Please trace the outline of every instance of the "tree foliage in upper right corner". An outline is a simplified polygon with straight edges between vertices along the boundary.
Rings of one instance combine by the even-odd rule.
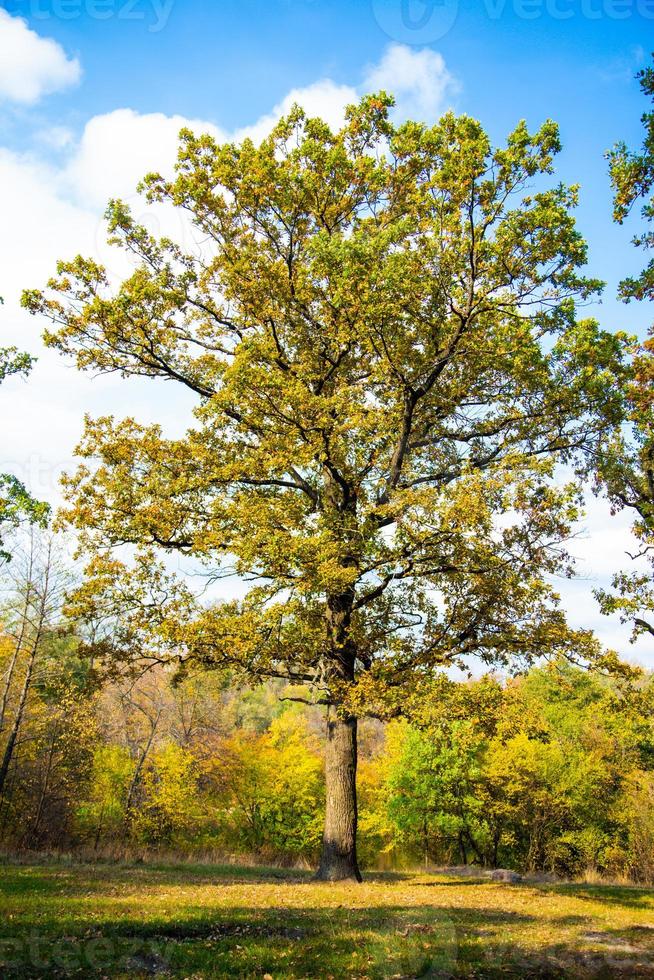
[[[648,565],[633,573],[620,572],[613,581],[614,591],[597,593],[604,613],[619,612],[624,620],[634,623],[634,636],[644,633],[654,634],[654,589],[652,583],[654,575],[654,326],[646,339],[634,348],[632,377],[627,389],[629,431],[614,435],[598,466],[599,477],[616,509],[628,509],[636,513],[633,530],[641,548],[637,556]],[[641,214],[647,224],[654,220],[654,110],[642,116],[645,133],[642,147],[635,153],[619,142],[609,155],[611,180],[614,190],[614,219],[622,225],[637,203],[644,201]],[[654,299],[654,260],[652,258],[640,274],[621,281],[619,294],[624,301]],[[643,93],[654,102],[654,67],[650,66],[638,75]],[[634,239],[634,244],[646,250],[654,248],[654,230],[651,225]]]
[[[636,152],[630,151],[623,142],[617,144],[609,154],[611,180],[614,190],[614,219],[621,224],[629,215],[636,204],[643,201],[641,214],[647,223],[654,220],[654,126],[654,110],[643,113],[642,120],[645,131],[642,147]],[[654,257],[638,276],[625,279],[620,286],[620,294],[627,302],[631,299],[652,299],[654,295]],[[642,92],[654,102],[654,66],[650,66],[638,74]],[[654,230],[646,229],[643,233],[634,238],[634,244],[645,249],[654,248]]]

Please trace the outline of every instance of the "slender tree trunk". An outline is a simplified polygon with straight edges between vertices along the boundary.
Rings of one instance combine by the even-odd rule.
[[[485,854],[481,852],[472,834],[466,825],[464,833],[478,863],[485,867],[488,863]]]
[[[102,832],[105,812],[105,808],[104,803],[101,808],[98,820],[98,824],[96,830],[94,841],[94,846],[93,848],[94,852],[98,850]]]
[[[21,726],[31,684],[38,646],[35,642],[31,652],[16,714],[8,738],[0,765],[0,798],[4,795],[5,785],[16,743]]]
[[[51,592],[52,554],[52,542],[48,544],[40,585],[35,587],[33,576],[34,566],[34,541],[33,537],[29,557],[25,601],[23,617],[17,649],[21,648],[28,628],[31,627],[33,631],[25,676],[13,724],[11,727],[0,766],[0,800],[4,797],[6,783],[14,751],[21,727],[32,682],[37,657],[40,652],[41,641],[45,631]],[[35,621],[31,622],[29,611],[33,596],[39,595]],[[4,698],[8,697],[8,685],[3,694],[3,714],[7,706]]]
[[[0,735],[4,730],[8,704],[13,680],[19,656],[22,646],[22,637],[16,644],[5,676],[2,696],[0,699]]]
[[[500,837],[500,832],[496,830],[493,836],[493,848],[492,859],[493,867],[496,868],[498,867],[498,856]]]
[[[39,832],[51,779],[54,758],[56,734],[56,729],[51,735],[45,776],[40,789],[39,800],[32,826],[27,828],[21,842],[21,847],[30,842],[34,845],[38,843],[38,832]]]
[[[357,719],[353,717],[343,719],[336,716],[328,716],[326,752],[326,809],[321,861],[316,878],[323,881],[362,880],[357,861],[356,845],[357,823],[356,773],[357,765]]]
[[[160,711],[151,723],[151,730],[146,745],[139,758],[129,787],[125,807],[125,811],[124,820],[126,824],[129,820],[133,805],[134,795],[140,779],[141,773],[153,743],[160,716]]]
[[[30,552],[23,605],[19,632],[15,642],[14,649],[5,677],[3,691],[0,701],[0,734],[4,729],[8,703],[14,676],[19,656],[23,648],[29,620],[29,612],[33,588],[33,552]]]

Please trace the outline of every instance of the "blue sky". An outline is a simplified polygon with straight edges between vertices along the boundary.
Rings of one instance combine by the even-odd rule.
[[[643,106],[634,74],[654,45],[654,0],[353,0],[219,0],[213,3],[196,0],[10,0],[3,5],[10,15],[24,17],[41,36],[52,38],[81,63],[81,82],[27,107],[0,103],[3,144],[17,150],[31,149],[35,133],[54,123],[78,135],[90,118],[122,107],[212,121],[227,133],[255,121],[283,99],[290,89],[306,87],[326,77],[341,85],[358,85],[368,66],[378,63],[390,42],[401,42],[417,50],[427,46],[441,54],[459,87],[449,100],[457,110],[479,117],[497,140],[521,117],[534,126],[549,116],[560,122],[564,145],[558,168],[563,179],[582,183],[581,225],[591,242],[594,269],[611,284],[604,301],[611,305],[611,318],[626,315],[610,303],[616,281],[639,257],[628,248],[629,234],[610,225],[610,197],[603,153],[618,137],[634,143],[639,137],[639,116]],[[629,311],[629,319],[642,329],[646,314]]]
[[[640,114],[646,108],[634,76],[654,48],[654,0],[398,0],[217,0],[9,0],[0,6],[0,296],[0,343],[15,342],[40,356],[29,384],[14,381],[0,389],[0,412],[13,423],[1,432],[0,469],[14,468],[37,493],[57,501],[57,475],[69,465],[84,411],[133,414],[147,421],[164,413],[171,428],[183,426],[190,405],[143,385],[80,377],[51,352],[42,351],[39,326],[18,309],[22,287],[40,285],[52,271],[55,259],[81,250],[106,260],[101,214],[109,195],[130,196],[142,172],[173,165],[176,132],[188,119],[198,128],[213,126],[224,139],[248,130],[259,136],[293,97],[337,122],[345,104],[373,85],[397,90],[400,113],[430,120],[448,106],[480,118],[497,142],[523,117],[534,127],[550,116],[560,123],[564,148],[557,165],[558,178],[581,184],[580,226],[590,243],[590,271],[608,282],[603,303],[592,310],[606,326],[642,333],[653,317],[649,309],[615,302],[617,281],[644,263],[628,242],[635,226],[620,229],[611,222],[611,197],[603,152],[620,138],[635,145],[641,140]],[[629,649],[626,628],[598,616],[590,590],[606,581],[629,545],[627,520],[610,520],[604,505],[591,501],[579,549],[585,579],[561,588],[573,621],[596,626],[604,641],[654,666],[654,654],[645,643]]]

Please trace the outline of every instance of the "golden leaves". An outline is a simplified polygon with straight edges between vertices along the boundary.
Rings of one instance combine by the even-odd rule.
[[[143,184],[151,202],[180,207],[207,248],[190,249],[148,233],[117,200],[107,213],[113,242],[129,254],[135,271],[115,290],[100,267],[81,258],[62,265],[47,294],[27,293],[25,304],[59,324],[49,339],[82,367],[172,381],[197,395],[194,427],[181,438],[167,438],[159,427],[110,419],[88,420],[80,452],[85,464],[66,482],[67,518],[80,529],[84,548],[99,554],[124,546],[140,550],[134,570],[92,571],[95,595],[109,597],[118,612],[122,577],[135,604],[127,632],[208,664],[229,663],[257,676],[295,673],[341,700],[341,686],[379,668],[388,687],[413,668],[426,671],[475,652],[493,661],[565,644],[565,628],[544,575],[568,568],[562,546],[576,512],[575,492],[550,487],[554,459],[571,460],[620,414],[611,390],[624,347],[590,322],[577,324],[574,303],[599,287],[579,274],[586,250],[572,219],[577,190],[560,185],[530,196],[524,190],[533,176],[549,172],[560,142],[553,122],[530,134],[524,122],[496,149],[478,121],[449,114],[431,128],[412,123],[396,128],[388,118],[392,99],[380,92],[351,108],[339,133],[295,107],[262,144],[219,145],[211,137],[182,132],[177,174],[171,182],[151,174]],[[154,548],[191,556],[220,578],[229,570],[257,586],[243,602],[205,608],[151,564]]]

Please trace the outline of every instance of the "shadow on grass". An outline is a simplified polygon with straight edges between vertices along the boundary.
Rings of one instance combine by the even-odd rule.
[[[337,900],[357,902],[356,886],[344,898],[329,885],[318,886],[315,895],[301,886],[312,881],[309,874],[266,869],[143,866],[87,867],[59,869],[14,868],[9,879],[0,869],[0,892],[6,909],[14,909],[14,918],[0,912],[0,976],[2,980],[72,977],[142,980],[147,977],[198,978],[205,980],[224,977],[339,978],[483,977],[568,978],[654,977],[653,932],[645,927],[600,931],[590,915],[553,915],[538,907],[538,898],[547,894],[629,904],[629,898],[643,900],[634,906],[641,910],[652,893],[591,886],[528,886],[534,903],[517,911],[502,906],[501,894],[513,893],[513,885],[469,879],[440,881],[412,880],[416,895],[426,886],[484,885],[477,904],[411,904],[374,905],[376,888],[363,894],[370,905],[361,908],[333,907]],[[167,888],[182,885],[277,885],[281,882],[294,887],[286,907],[282,890],[269,887],[270,907],[237,893],[236,905],[196,903],[193,895],[176,909],[176,892]],[[392,884],[411,876],[369,875],[368,883]],[[542,926],[544,913],[552,932],[545,939],[531,938]],[[588,932],[565,938],[564,928],[584,927]],[[159,904],[147,905],[156,888]]]
[[[617,903],[624,907],[642,910],[650,907],[654,910],[654,889],[636,886],[584,885],[569,883],[553,885],[547,884],[530,886],[537,888],[545,893],[553,893],[559,896],[569,896],[582,901],[604,904],[610,906]]]
[[[136,864],[75,864],[40,866],[3,864],[0,868],[0,901],[5,897],[14,897],[22,894],[44,896],[88,897],[91,892],[99,895],[110,894],[112,889],[124,885],[132,885],[143,889],[194,884],[198,886],[284,883],[295,885],[312,882],[312,873],[302,870],[270,868],[255,868],[232,866],[182,865],[176,866]]]
[[[654,976],[654,963],[630,935],[590,934],[586,949],[571,949],[554,942],[537,950],[521,950],[506,937],[507,915],[486,907],[464,910],[483,928],[463,930],[454,911],[437,907],[407,908],[398,906],[374,909],[275,908],[256,910],[241,907],[212,913],[209,921],[188,918],[172,923],[139,923],[135,918],[88,929],[77,935],[44,935],[31,928],[25,937],[14,937],[13,944],[0,940],[5,962],[0,974],[4,978],[84,976],[129,980],[155,976],[175,978],[263,977],[266,973],[277,978],[489,977],[596,978]],[[532,916],[514,913],[510,918],[511,926],[528,927],[534,920]]]
[[[89,927],[89,922],[67,923],[62,931],[53,924],[45,931],[39,915],[24,919],[19,932],[0,927],[0,977],[8,978],[74,976],[119,978],[156,976],[217,978],[222,977],[307,977],[458,977],[464,951],[451,910],[438,907],[304,908],[277,906],[263,909],[244,908],[214,909],[173,921],[140,921],[134,916]],[[487,908],[476,911],[487,929],[497,931],[506,925],[506,915]],[[531,916],[515,914],[510,921],[527,926]]]
[[[64,875],[27,867],[11,869],[11,875],[6,868],[0,868],[0,901],[9,898],[38,895],[44,897],[54,896],[60,893],[65,879]]]
[[[459,879],[453,879],[429,881],[421,881],[414,887],[449,887],[462,887],[467,885],[479,887],[483,885],[498,884],[489,878],[479,877],[480,878],[470,877]]]

